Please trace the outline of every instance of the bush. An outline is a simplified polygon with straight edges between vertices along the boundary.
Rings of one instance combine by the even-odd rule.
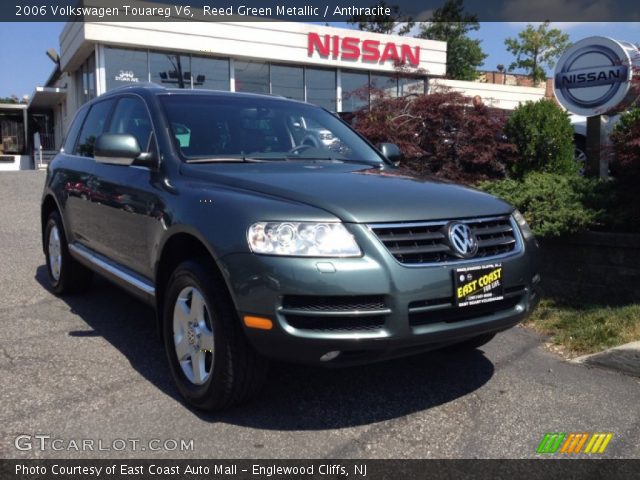
[[[574,160],[573,130],[568,115],[552,100],[543,99],[537,102],[528,102],[517,107],[506,123],[505,132],[510,141],[515,143],[519,157],[518,161],[513,164],[512,172],[518,179],[533,171],[561,174],[572,174],[577,173],[579,167]]]
[[[480,189],[497,196],[510,203],[520,210],[536,235],[544,238],[556,237],[584,230],[596,224],[602,212],[591,205],[593,201],[592,192],[598,189],[600,181],[576,176],[569,176],[552,173],[541,173],[535,172],[527,174],[522,180],[509,179],[495,182],[484,182],[479,185]]]
[[[638,182],[640,182],[640,107],[637,106],[622,114],[612,133],[611,138],[615,154],[615,157],[611,165],[613,171],[615,171],[617,179],[623,184],[628,185],[633,185],[634,190],[637,189]]]
[[[404,167],[419,176],[433,175],[465,183],[474,183],[481,180],[504,178],[510,166],[515,160],[515,146],[507,142],[502,134],[506,116],[501,112],[493,111],[483,106],[472,106],[470,99],[457,92],[442,91],[430,94],[393,98],[377,95],[370,109],[363,109],[355,113],[353,120],[354,127],[374,144],[389,142],[397,144],[405,157]]]

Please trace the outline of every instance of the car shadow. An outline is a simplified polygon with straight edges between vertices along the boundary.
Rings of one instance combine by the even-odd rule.
[[[332,369],[276,363],[272,364],[266,385],[256,399],[249,403],[224,412],[206,413],[190,409],[192,413],[204,421],[227,423],[254,428],[280,430],[322,430],[366,425],[403,416],[444,404],[475,391],[489,381],[494,372],[494,364],[479,350],[461,353],[436,351],[364,366]],[[91,327],[92,331],[72,331],[68,334],[81,340],[85,337],[101,336],[121,352],[143,377],[168,396],[181,400],[170,376],[163,348],[157,334],[154,311],[97,275],[91,289],[83,294],[62,297],[70,309]],[[35,278],[43,287],[48,288],[45,265],[38,267]]]

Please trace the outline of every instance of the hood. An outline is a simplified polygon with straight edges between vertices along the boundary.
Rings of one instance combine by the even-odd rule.
[[[304,203],[328,211],[345,222],[366,223],[409,221],[423,221],[496,215],[509,213],[512,209],[508,204],[488,194],[466,187],[434,180],[423,180],[403,175],[392,169],[382,170],[364,165],[321,162],[277,162],[272,163],[183,164],[182,171],[185,176],[222,185]]]

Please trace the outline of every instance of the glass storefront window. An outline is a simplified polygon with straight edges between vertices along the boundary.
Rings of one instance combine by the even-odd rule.
[[[76,96],[78,104],[80,105],[96,97],[97,93],[96,88],[96,81],[95,77],[96,73],[95,57],[93,52],[78,69],[75,73]]]
[[[165,52],[151,52],[149,55],[150,74],[151,82],[171,88],[191,88],[191,72],[190,59],[189,55],[182,55],[177,53]]]
[[[425,93],[425,83],[424,79],[400,78],[399,81],[399,92],[401,96],[412,94],[417,94],[421,95]]]
[[[336,71],[323,69],[310,68],[306,68],[305,72],[306,80],[307,102],[317,105],[331,111],[336,111]]]
[[[398,83],[397,79],[395,75],[383,74],[375,74],[371,73],[371,85],[372,89],[377,90],[381,90],[385,96],[390,97],[397,97],[397,89]]]
[[[235,77],[235,90],[239,92],[247,92],[265,94],[270,94],[269,81],[269,64],[264,62],[260,62],[236,60],[234,63]]]
[[[109,90],[134,83],[149,81],[148,68],[148,54],[146,50],[135,50],[106,47],[104,50],[105,55],[106,89]]]
[[[360,72],[346,71],[343,70],[341,74],[342,88],[342,112],[353,112],[363,107],[367,107],[369,103],[369,92],[368,88],[369,84],[369,74]]]
[[[206,89],[223,90],[228,91],[230,87],[229,60],[223,59],[193,56],[191,59],[191,69],[193,88],[198,89]]]
[[[297,100],[304,101],[304,72],[302,67],[273,65],[271,67],[271,79],[272,93],[278,95]]]
[[[18,112],[0,112],[0,154],[21,154],[25,153],[24,124],[24,119],[22,111]]]

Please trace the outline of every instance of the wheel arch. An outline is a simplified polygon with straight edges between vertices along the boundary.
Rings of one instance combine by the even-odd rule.
[[[64,220],[62,217],[61,210],[53,194],[49,193],[45,197],[42,202],[41,207],[41,240],[43,250],[44,252],[45,238],[44,238],[47,220],[53,211],[58,211],[60,214],[61,220],[63,224],[63,228],[65,228],[64,224]]]
[[[203,259],[208,262],[215,274],[226,288],[226,292],[235,308],[236,303],[226,276],[224,275],[216,256],[209,245],[195,232],[183,230],[179,230],[168,236],[159,249],[159,254],[155,269],[155,281],[156,315],[158,330],[162,336],[162,314],[166,287],[171,274],[179,264],[187,260]]]

